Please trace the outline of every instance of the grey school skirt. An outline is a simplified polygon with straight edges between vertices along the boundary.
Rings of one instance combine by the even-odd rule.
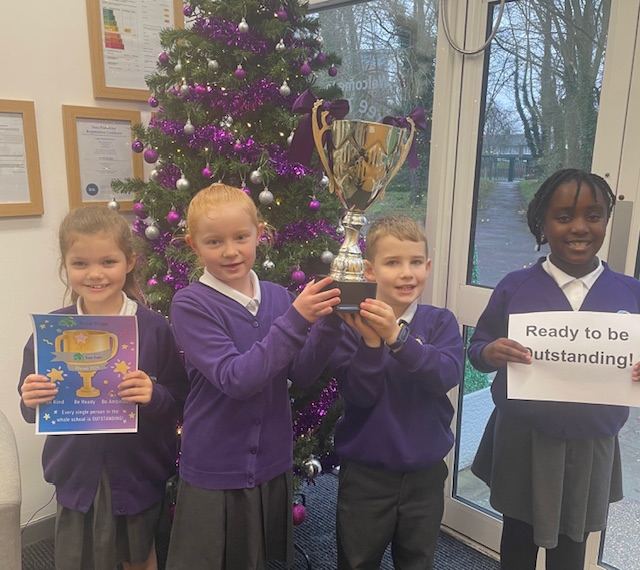
[[[269,560],[280,560],[290,567],[293,563],[294,553],[292,507],[292,472],[288,471],[252,489],[212,490],[196,487],[183,480],[179,480],[175,514],[172,526],[166,570],[261,570],[266,569]]]
[[[111,493],[107,473],[103,471],[92,506],[86,514],[66,508],[58,504],[55,534],[55,565],[57,570],[114,570],[117,564],[124,562],[139,564],[146,561],[154,545],[155,535],[162,508],[161,502],[142,512],[134,515],[113,515],[112,510]]]
[[[490,502],[494,509],[506,516],[524,521],[533,526],[535,543],[545,549],[556,548],[559,534],[565,535],[577,542],[583,541],[588,533],[603,530],[606,526],[609,503],[622,500],[622,474],[618,436],[576,440],[568,440],[545,435],[522,423],[517,417],[501,413],[494,409],[486,428],[472,466],[472,472],[490,487]]]

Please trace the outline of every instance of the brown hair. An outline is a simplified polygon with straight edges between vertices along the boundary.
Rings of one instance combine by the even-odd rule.
[[[428,244],[424,226],[420,224],[407,215],[401,214],[391,214],[379,218],[374,221],[369,228],[366,235],[366,243],[365,258],[369,261],[373,261],[376,253],[377,244],[381,238],[390,235],[400,240],[404,240],[416,242],[424,241],[425,245],[425,253],[428,258]]]
[[[187,233],[193,238],[196,231],[198,219],[210,210],[215,210],[230,204],[236,204],[247,212],[257,227],[261,223],[257,209],[252,199],[244,191],[239,188],[220,183],[215,183],[201,190],[192,198],[187,211]]]
[[[60,276],[67,289],[65,295],[70,294],[71,301],[75,303],[78,298],[77,293],[70,289],[65,270],[65,259],[69,249],[79,235],[87,235],[106,234],[112,236],[118,247],[124,254],[127,260],[137,257],[135,239],[125,219],[118,213],[103,206],[86,206],[70,212],[66,215],[61,224],[58,232],[60,253]],[[127,274],[123,290],[127,296],[144,304],[144,299],[136,275],[136,265],[134,269]]]

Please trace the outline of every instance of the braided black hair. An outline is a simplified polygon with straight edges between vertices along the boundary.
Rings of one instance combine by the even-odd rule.
[[[584,183],[588,186],[594,198],[597,199],[597,191],[600,190],[605,201],[607,210],[607,221],[610,217],[617,198],[609,185],[600,175],[577,169],[568,168],[559,170],[547,178],[540,187],[529,204],[527,212],[527,218],[529,229],[536,239],[538,249],[548,241],[542,234],[542,227],[545,221],[545,215],[554,192],[562,184],[572,181],[577,182],[577,190],[575,200],[577,201],[579,191]]]

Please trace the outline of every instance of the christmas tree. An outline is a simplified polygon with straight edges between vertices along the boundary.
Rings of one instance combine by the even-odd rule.
[[[184,241],[186,208],[194,194],[217,180],[243,189],[254,199],[270,231],[260,247],[255,269],[260,278],[277,282],[296,292],[316,275],[327,273],[343,231],[339,221],[344,210],[336,198],[327,191],[328,179],[320,169],[288,154],[300,116],[310,109],[292,110],[295,102],[315,100],[316,95],[329,102],[340,95],[336,85],[309,91],[320,73],[335,77],[339,60],[334,54],[324,52],[317,19],[306,14],[306,6],[295,0],[192,0],[184,5],[185,29],[163,29],[157,71],[146,79],[152,94],[148,102],[154,111],[148,126],[135,125],[132,151],[142,153],[146,162],[154,165],[148,181],[130,179],[113,182],[114,191],[134,195],[134,231],[146,243],[146,299],[153,308],[167,315],[173,294],[200,275],[197,260]],[[328,375],[307,394],[292,394],[295,444],[294,463],[308,475],[314,475],[320,467],[311,454],[329,456],[333,425],[338,416],[336,384]],[[302,148],[298,136],[292,146],[298,151]]]

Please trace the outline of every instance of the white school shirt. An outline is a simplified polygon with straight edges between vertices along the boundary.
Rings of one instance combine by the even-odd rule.
[[[257,275],[252,269],[249,274],[253,289],[253,297],[249,297],[234,289],[218,279],[205,269],[203,274],[198,281],[236,301],[248,310],[253,316],[257,315],[258,310],[261,300],[261,296],[259,280]]]
[[[552,277],[564,293],[573,310],[576,311],[580,308],[588,292],[598,278],[605,269],[600,259],[596,257],[598,264],[594,270],[581,278],[576,278],[566,273],[553,264],[548,256],[542,264],[543,269]]]

